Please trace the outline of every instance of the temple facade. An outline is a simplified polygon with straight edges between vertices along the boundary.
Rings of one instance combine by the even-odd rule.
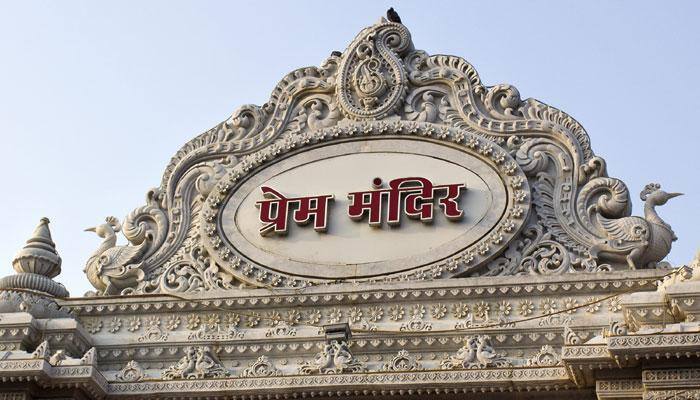
[[[653,183],[638,189],[644,204],[643,216],[633,216],[629,189],[621,180],[608,176],[605,160],[595,154],[585,129],[568,114],[535,99],[523,99],[513,85],[485,86],[473,66],[459,56],[435,55],[414,48],[409,30],[391,9],[387,17],[361,31],[343,52],[334,52],[321,66],[296,69],[281,79],[264,106],[244,105],[223,122],[190,140],[173,156],[158,187],[147,192],[145,203],[121,220],[112,216],[86,230],[96,235],[94,254],[86,255],[85,274],[95,291],[73,295],[53,279],[61,273],[61,263],[45,217],[12,262],[15,273],[0,279],[0,400],[89,399],[297,399],[306,398],[387,399],[399,396],[418,399],[700,399],[700,258],[683,266],[664,261],[676,237],[661,208],[679,194]],[[129,243],[116,245],[121,234]]]

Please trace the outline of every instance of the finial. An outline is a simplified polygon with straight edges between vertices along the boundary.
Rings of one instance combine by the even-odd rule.
[[[16,272],[21,273],[32,273],[52,278],[58,275],[61,271],[61,259],[58,255],[49,228],[49,219],[45,217],[40,220],[39,224],[35,229],[31,237],[26,242],[27,244],[19,252],[13,260],[13,266]]]
[[[4,277],[0,281],[0,289],[10,290],[15,289],[28,290],[58,297],[67,297],[69,293],[62,284],[51,280],[61,273],[61,259],[56,250],[50,231],[48,218],[42,218],[31,236],[27,241],[25,246],[19,251],[13,260],[13,267],[17,274]]]

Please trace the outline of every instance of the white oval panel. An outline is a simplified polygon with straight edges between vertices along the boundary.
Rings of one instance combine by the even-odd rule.
[[[277,271],[299,276],[323,278],[359,278],[399,272],[437,261],[452,255],[476,242],[491,230],[503,214],[507,201],[505,187],[497,173],[483,161],[456,148],[432,142],[403,139],[378,139],[374,140],[345,142],[312,149],[293,155],[259,171],[239,187],[225,205],[219,221],[226,240],[242,254],[255,262]],[[448,221],[435,201],[433,222],[427,223],[402,216],[400,226],[389,226],[384,222],[381,227],[370,227],[367,220],[353,221],[347,215],[349,192],[372,190],[371,182],[376,176],[387,182],[393,179],[414,176],[425,177],[437,185],[463,183],[467,187],[458,200],[465,217],[458,221]],[[290,220],[288,234],[284,236],[262,236],[256,202],[263,199],[260,186],[270,186],[287,197],[296,197],[333,194],[336,200],[330,204],[328,229],[326,233],[314,231],[311,225],[299,226]]]

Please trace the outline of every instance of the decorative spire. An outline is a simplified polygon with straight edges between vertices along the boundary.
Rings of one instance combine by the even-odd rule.
[[[48,218],[44,217],[34,231],[32,237],[28,239],[25,246],[19,252],[13,260],[13,267],[17,273],[32,273],[42,275],[52,279],[61,273],[61,260],[56,251],[55,244],[52,240],[48,224],[50,222]]]
[[[17,274],[0,279],[0,289],[23,289],[47,294],[58,297],[68,297],[68,292],[64,286],[52,279],[61,273],[61,259],[56,250],[48,225],[50,221],[46,218],[42,218],[27,243],[18,253],[13,260],[13,267]]]

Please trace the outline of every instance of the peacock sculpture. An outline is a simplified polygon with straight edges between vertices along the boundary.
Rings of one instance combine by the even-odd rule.
[[[662,190],[658,183],[647,184],[640,194],[640,198],[644,201],[644,217],[631,216],[614,219],[610,219],[601,214],[597,216],[600,226],[605,233],[606,238],[604,242],[593,245],[590,249],[590,255],[595,259],[602,259],[621,262],[626,262],[631,269],[653,267],[665,257],[670,251],[672,242],[678,240],[670,225],[663,221],[657,213],[655,207],[663,205],[670,199],[682,195],[681,193],[668,193]]]
[[[143,241],[140,245],[130,246],[116,246],[117,234],[121,229],[121,224],[117,218],[110,216],[105,219],[105,223],[84,230],[94,232],[103,240],[96,251],[91,255],[86,264],[84,271],[92,285],[101,293],[108,295],[119,294],[122,289],[134,286],[144,278],[144,273],[139,264],[148,248],[148,241]]]

